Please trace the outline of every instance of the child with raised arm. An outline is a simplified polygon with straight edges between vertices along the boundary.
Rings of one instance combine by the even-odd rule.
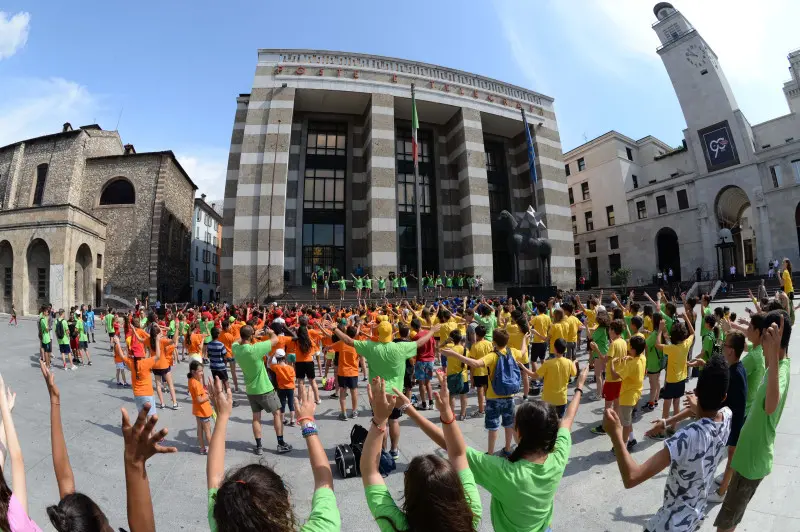
[[[656,343],[656,348],[661,350],[667,358],[667,367],[665,384],[662,396],[664,400],[662,411],[662,418],[667,418],[672,405],[674,416],[680,412],[680,399],[684,396],[686,383],[688,376],[687,366],[688,358],[694,338],[692,325],[688,320],[684,323],[676,320],[673,324],[670,336],[671,344]],[[675,433],[675,424],[673,423],[666,427],[666,432],[650,434],[653,439],[662,440]],[[663,333],[667,332],[666,319],[661,322],[659,330]]]
[[[214,403],[218,413],[207,461],[208,519],[211,532],[236,532],[246,530],[296,530],[312,532],[338,532],[342,526],[333,489],[333,479],[328,459],[318,435],[318,428],[313,417],[316,407],[310,388],[303,385],[299,387],[295,405],[302,428],[302,435],[306,443],[314,481],[314,491],[311,514],[303,526],[299,528],[289,497],[289,492],[285,481],[269,466],[256,463],[246,465],[225,473],[224,466],[227,427],[232,411],[232,393],[217,378],[213,383],[209,382],[209,388],[214,390]]]
[[[193,360],[190,364],[188,376],[188,387],[192,400],[192,412],[196,419],[198,448],[201,455],[207,454],[206,443],[210,443],[211,437],[210,423],[213,414],[208,393],[205,388],[203,382],[203,369],[201,364]]]
[[[555,341],[555,356],[544,361],[540,367],[536,367],[536,362],[532,360],[532,371],[523,364],[519,364],[520,369],[531,378],[544,381],[541,399],[554,408],[559,418],[563,417],[566,411],[567,403],[567,389],[570,379],[577,375],[577,367],[574,361],[565,357],[569,344],[561,338]]]

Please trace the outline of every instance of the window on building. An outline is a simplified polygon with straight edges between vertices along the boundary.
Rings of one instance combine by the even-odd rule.
[[[304,189],[304,209],[344,209],[344,200],[345,170],[321,169],[308,168],[305,170]]]
[[[212,254],[212,264],[215,265],[217,264],[217,256],[216,254]]]
[[[589,211],[585,212],[585,221],[586,231],[592,231],[593,229],[593,218],[592,211]]]
[[[614,250],[619,248],[618,236],[614,235],[616,236],[613,236],[609,237],[609,248],[610,250]]]
[[[628,160],[633,161],[633,154],[631,148],[627,147],[626,148],[626,155]]]
[[[200,222],[202,218],[202,213],[198,208],[197,215],[197,221]]]
[[[212,273],[208,270],[204,270],[204,273],[203,280],[205,283],[209,283],[211,279],[210,273]]]
[[[13,276],[13,267],[4,267],[4,278],[3,282],[4,288],[3,292],[5,298],[12,298]]]
[[[47,268],[37,268],[37,298],[41,300],[42,299],[47,299],[48,279],[48,273]]]
[[[782,184],[782,169],[780,165],[774,165],[769,168],[772,181],[774,188],[779,188]]]
[[[632,180],[633,188],[636,189],[637,189],[639,185],[638,181],[638,177],[636,175],[632,175]]]
[[[217,236],[215,235],[213,235],[212,239],[212,243],[216,248],[217,244]]]
[[[567,177],[569,177],[571,175],[571,171],[570,166],[571,165],[567,164],[565,166],[565,172]]]
[[[34,207],[42,205],[43,198],[49,166],[48,164],[44,163],[37,166],[37,176],[33,202]]]
[[[584,158],[580,158],[577,161],[578,172],[585,170],[585,162]]]
[[[800,184],[800,159],[795,160],[791,161],[795,182],[796,183]]]
[[[484,139],[484,145],[487,164],[487,175],[490,213],[495,217],[504,210],[510,210],[509,180],[506,170],[504,151],[504,144],[497,142],[493,142],[488,139]]]
[[[579,259],[575,259],[575,263],[576,279],[578,279],[583,276],[582,275],[581,264],[581,260]]]
[[[571,216],[573,234],[576,235],[577,235],[578,231],[577,223],[575,214]]]
[[[615,224],[615,218],[614,209],[613,205],[611,205],[606,207],[607,219],[608,226],[614,226]]]
[[[678,191],[676,193],[678,205],[679,210],[684,210],[689,208],[689,205],[687,192],[686,188]]]
[[[575,255],[579,255],[580,253],[580,244],[577,242],[575,242],[574,245],[574,253]]]
[[[588,246],[588,249],[589,253],[595,253],[596,251],[596,242],[595,240],[591,240],[587,242]]]
[[[97,268],[100,269],[103,267],[103,255],[101,254],[97,254],[96,260]]]
[[[568,187],[568,194],[569,204],[572,205],[575,203],[574,198],[573,190],[571,186],[569,189]]]
[[[622,268],[621,255],[617,253],[609,255],[609,269],[612,274]]]
[[[195,246],[195,260],[199,260],[199,246]]]
[[[656,197],[657,209],[658,214],[660,215],[668,213],[667,212],[667,208],[666,197],[665,195],[661,195]]]
[[[135,191],[131,182],[126,179],[115,179],[108,183],[103,190],[100,199],[100,205],[130,205],[135,204]]]
[[[195,268],[194,279],[198,281],[199,281],[199,269],[197,268]]]
[[[643,219],[647,218],[647,215],[646,202],[644,200],[636,202],[637,214],[638,219]]]
[[[325,155],[346,156],[347,123],[310,123],[308,129],[306,154],[311,155]]]
[[[404,174],[398,174],[396,183],[398,211],[400,212],[415,213],[415,197],[414,174],[402,173]],[[427,214],[431,213],[430,181],[428,176],[420,176],[420,180],[422,188],[422,194],[420,200],[421,213]]]
[[[588,182],[585,182],[581,184],[581,188],[582,198],[584,200],[588,200],[590,199],[590,195]]]
[[[396,159],[413,162],[412,138],[410,129],[396,132]],[[426,163],[431,161],[431,149],[429,135],[427,131],[418,131],[418,144],[419,152],[418,157],[419,163]],[[492,160],[493,164],[498,162],[496,155]]]

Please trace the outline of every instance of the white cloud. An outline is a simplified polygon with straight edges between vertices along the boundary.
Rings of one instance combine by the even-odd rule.
[[[205,149],[198,149],[194,148],[176,152],[176,157],[187,173],[198,187],[197,195],[206,194],[209,201],[223,199],[227,167],[228,154],[227,150],[217,148]]]
[[[6,12],[0,11],[0,60],[9,57],[13,55],[26,44],[29,32],[30,15],[26,12],[21,12],[12,16]]]
[[[63,122],[70,122],[76,127],[83,124],[95,122],[99,119],[98,113],[103,112],[100,100],[85,87],[77,83],[59,78],[42,79],[14,78],[3,82],[0,86],[0,146],[26,139],[60,131]]]

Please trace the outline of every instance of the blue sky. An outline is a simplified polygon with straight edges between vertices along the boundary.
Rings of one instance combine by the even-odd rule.
[[[653,0],[415,1],[395,3],[356,0],[319,2],[169,1],[112,2],[90,1],[71,2],[7,0],[0,9],[0,145],[59,130],[65,120],[76,126],[94,122],[109,130],[118,126],[124,142],[134,143],[138,151],[173,149],[203,191],[213,198],[221,197],[237,93],[250,91],[258,48],[314,48],[379,54],[423,61],[482,74],[554,96],[564,151],[613,128],[636,139],[651,134],[678,146],[685,123],[668,78],[656,52],[658,41],[651,28]],[[715,50],[735,92],[739,105],[753,124],[788,113],[780,86],[788,77],[786,53],[800,46],[793,22],[800,19],[800,3],[795,0],[764,0],[755,6],[748,0],[710,1],[674,1]]]

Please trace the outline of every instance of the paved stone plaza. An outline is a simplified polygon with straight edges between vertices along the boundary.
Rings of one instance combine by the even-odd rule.
[[[98,338],[98,344],[91,344],[94,365],[71,372],[58,371],[55,378],[60,389],[65,434],[78,490],[91,495],[108,515],[114,527],[126,526],[125,491],[119,407],[134,409],[131,389],[117,389],[107,338]],[[661,504],[665,473],[639,487],[624,492],[608,437],[593,436],[588,430],[602,417],[602,403],[584,401],[574,424],[572,454],[556,499],[553,529],[589,531],[638,531]],[[24,320],[17,329],[0,324],[5,351],[0,369],[7,384],[18,394],[14,417],[26,463],[30,515],[44,530],[51,530],[44,508],[58,500],[50,450],[48,394],[40,373],[34,321]],[[161,412],[159,425],[171,429],[167,441],[179,449],[178,454],[153,457],[148,467],[158,529],[163,530],[207,530],[205,458],[197,453],[195,425],[185,387],[187,365],[178,365],[175,375],[182,410]],[[800,461],[800,446],[792,440],[800,434],[800,406],[790,396],[778,432],[774,472],[763,482],[738,531],[800,531],[800,507],[793,505],[800,497],[800,481],[795,477]],[[313,483],[304,443],[297,428],[288,428],[285,439],[297,449],[282,457],[268,452],[261,458],[287,479],[298,516],[303,519],[308,515]],[[334,472],[336,493],[342,517],[342,530],[377,530],[367,509],[360,478],[339,480]],[[255,461],[249,411],[244,395],[240,393],[229,428],[226,462],[228,467]],[[406,418],[401,422],[403,433],[398,471],[387,478],[387,483],[395,496],[402,492],[402,470],[413,455],[435,451],[435,446]],[[348,441],[353,422],[337,421],[338,402],[326,398],[317,410],[321,438],[332,462],[334,445]],[[635,430],[640,442],[633,456],[641,463],[662,444],[640,437],[657,414],[651,413],[635,421]],[[469,445],[485,450],[486,438],[482,420],[470,420],[460,424]],[[481,488],[485,516],[481,530],[491,530],[488,494]],[[264,443],[267,450],[275,447],[274,433],[268,424],[264,429]],[[367,425],[366,392],[362,387],[360,424]],[[797,375],[800,361],[794,360],[792,389],[800,386]],[[717,510],[715,506],[701,531],[709,531]],[[791,339],[793,347],[800,347],[800,334]],[[745,305],[734,305],[733,310],[741,314]],[[470,396],[470,412],[476,403],[476,396]],[[424,413],[433,419],[437,414],[429,411]]]

